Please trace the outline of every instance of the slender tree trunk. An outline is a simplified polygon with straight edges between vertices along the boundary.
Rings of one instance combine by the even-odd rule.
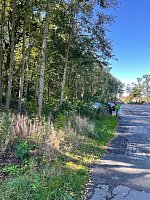
[[[49,81],[47,86],[48,88],[48,101],[50,101],[50,81]]]
[[[29,82],[29,72],[28,72],[31,67],[31,48],[29,45],[28,49],[27,57],[28,57],[27,65],[26,70],[26,76],[25,81],[24,94],[26,101],[27,99],[28,92]],[[30,45],[30,37],[29,39],[29,43]]]
[[[26,20],[25,18],[27,17],[24,17],[24,21],[23,32],[23,39],[22,54],[22,64],[20,76],[20,83],[19,92],[18,107],[18,112],[21,112],[21,106],[22,102],[23,90],[24,80],[25,66],[25,50],[26,36]]]
[[[11,95],[12,83],[13,70],[14,60],[14,54],[15,38],[15,23],[16,7],[16,1],[14,0],[13,3],[13,7],[12,20],[12,24],[11,39],[11,47],[10,62],[9,70],[8,85],[7,91],[6,104],[6,108],[5,106],[6,112],[8,112],[10,104]]]
[[[70,20],[70,27],[71,31],[70,31],[68,39],[68,43],[65,55],[65,63],[63,75],[63,78],[61,86],[61,93],[60,100],[60,104],[61,106],[64,100],[64,92],[66,80],[66,75],[68,66],[69,56],[70,47],[73,33],[74,23],[75,12],[74,9],[74,1],[72,0],[71,4],[72,3],[71,17]]]
[[[37,103],[38,94],[39,90],[38,92],[39,88],[39,68],[38,63],[34,63],[34,65],[36,68],[36,78],[35,91],[35,103]]]
[[[81,99],[83,103],[84,101],[85,90],[86,80],[85,76],[83,76],[83,77],[83,83],[82,94]]]
[[[75,98],[77,101],[78,97],[78,78],[76,78],[76,91]]]
[[[65,65],[63,75],[63,79],[61,87],[61,94],[60,101],[60,105],[62,105],[64,98],[64,91],[66,80],[66,76],[68,65],[69,52],[70,46],[70,38],[71,38],[69,34],[68,47],[66,51],[65,61]]]
[[[45,58],[47,43],[47,39],[48,27],[48,23],[50,8],[50,3],[48,3],[47,8],[47,10],[45,20],[44,32],[43,37],[43,41],[41,54],[42,56],[41,60],[40,73],[39,87],[38,102],[38,115],[39,119],[41,117],[42,107],[43,96],[44,84],[44,78],[45,62]]]
[[[29,46],[28,51],[27,55],[28,53],[28,58],[26,70],[26,76],[25,81],[24,94],[26,100],[28,93],[28,86],[29,80],[27,79],[29,79],[28,75],[29,77],[28,72],[29,68],[30,70],[31,62],[31,58],[30,51],[30,47]]]
[[[1,20],[1,29],[0,44],[0,105],[2,105],[2,96],[3,92],[2,87],[2,82],[3,74],[2,76],[3,62],[4,64],[3,60],[4,56],[3,55],[3,47],[4,33],[5,18],[6,3],[6,1],[4,1],[4,3],[2,5]]]

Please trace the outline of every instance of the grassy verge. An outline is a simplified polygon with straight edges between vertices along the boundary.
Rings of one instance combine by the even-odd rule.
[[[95,132],[97,132],[97,137],[93,138],[86,136],[77,135],[73,135],[70,137],[66,137],[64,141],[61,149],[57,152],[57,156],[52,159],[48,155],[48,154],[40,156],[36,155],[25,161],[19,165],[9,165],[2,168],[1,171],[5,172],[7,176],[0,185],[0,199],[3,200],[44,200],[78,200],[82,199],[82,195],[85,190],[85,186],[88,180],[88,165],[96,161],[105,152],[105,148],[108,143],[114,136],[115,130],[117,123],[117,119],[114,117],[104,117],[94,122],[95,128]]]

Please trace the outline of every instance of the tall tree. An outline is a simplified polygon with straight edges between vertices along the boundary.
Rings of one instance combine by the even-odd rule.
[[[25,54],[26,48],[25,50],[26,40],[26,16],[27,12],[26,14],[26,9],[24,11],[23,24],[23,38],[22,53],[22,63],[20,75],[20,81],[19,92],[18,107],[18,112],[21,112],[21,106],[22,102],[23,90],[24,81],[25,65]],[[25,2],[28,4],[28,1]],[[26,7],[26,6],[25,4],[25,9]]]
[[[2,54],[4,54],[3,50],[4,40],[4,34],[5,18],[6,2],[6,0],[2,1],[1,9],[2,7],[1,13],[1,17],[0,21],[1,19],[1,25],[0,23],[1,27],[0,42],[0,106],[2,103],[2,93],[3,95],[2,86],[2,80],[3,76],[2,75],[3,65],[4,61],[3,63],[4,55]]]
[[[10,104],[11,97],[12,83],[13,73],[14,57],[15,40],[15,26],[16,10],[16,0],[13,0],[12,11],[12,23],[11,38],[11,46],[10,61],[9,70],[8,85],[7,91],[6,102],[6,106],[5,108],[7,112],[8,112]]]
[[[40,74],[39,87],[38,102],[38,116],[41,117],[42,107],[43,94],[44,86],[44,78],[45,62],[46,58],[45,60],[47,43],[47,39],[48,27],[48,23],[50,11],[50,3],[48,0],[46,13],[45,20],[44,31],[43,36],[43,40],[41,54],[41,59]]]
[[[60,105],[62,105],[64,98],[64,89],[66,81],[66,76],[68,65],[69,54],[71,42],[72,42],[72,38],[74,29],[74,25],[76,24],[74,24],[76,9],[75,11],[76,7],[75,9],[76,4],[74,0],[71,0],[70,5],[71,9],[71,13],[69,19],[69,30],[68,37],[67,46],[65,54],[65,64],[63,74],[63,78],[61,86],[61,90]]]

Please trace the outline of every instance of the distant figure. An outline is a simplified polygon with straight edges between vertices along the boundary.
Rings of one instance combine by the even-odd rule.
[[[118,112],[120,111],[121,107],[119,102],[118,101],[115,107],[116,109],[116,116],[117,118],[119,113]]]
[[[112,115],[112,108],[110,104],[108,104],[108,109],[109,115]]]
[[[112,102],[108,102],[108,111],[110,115],[112,115],[112,111],[116,110],[115,109],[115,104]]]

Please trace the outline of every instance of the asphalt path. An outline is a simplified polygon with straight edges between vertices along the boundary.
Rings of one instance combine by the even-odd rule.
[[[87,187],[86,200],[150,200],[150,105],[126,105],[122,105],[122,112],[117,130],[116,136],[109,145],[107,153],[104,156],[97,164],[91,166],[90,173],[90,181]]]

